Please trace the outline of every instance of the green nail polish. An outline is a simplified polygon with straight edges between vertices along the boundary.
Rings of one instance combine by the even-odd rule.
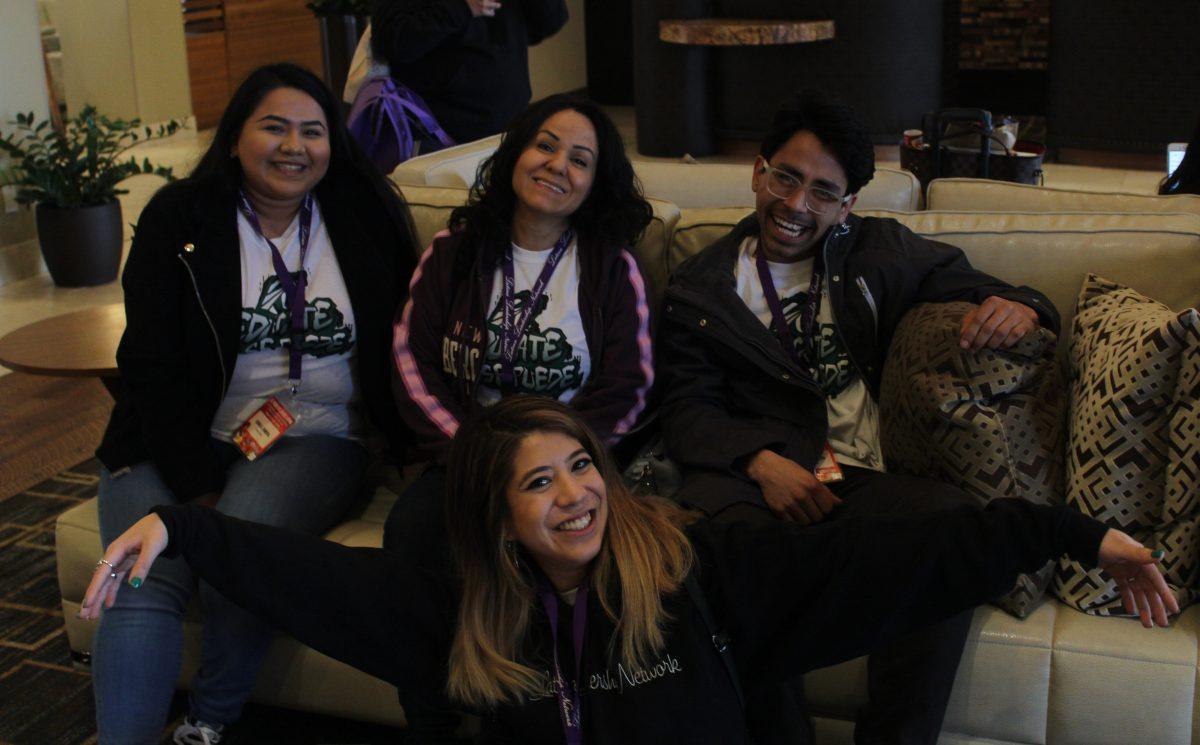
[[[1164,549],[1156,549],[1151,554],[1152,558],[1156,559],[1160,559],[1164,557],[1165,553]]]
[[[142,584],[142,578],[138,577],[133,577],[130,581],[130,585],[135,589],[139,588]]]

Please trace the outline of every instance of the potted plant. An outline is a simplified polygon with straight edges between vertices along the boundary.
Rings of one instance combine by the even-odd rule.
[[[305,5],[318,17],[322,39],[322,55],[325,81],[340,99],[345,86],[350,65],[359,40],[369,21],[375,0],[312,0]]]
[[[171,135],[182,126],[173,120],[155,127],[142,127],[139,120],[110,119],[88,105],[75,117],[66,119],[59,130],[48,121],[35,122],[34,113],[18,114],[11,123],[15,131],[0,139],[0,150],[13,159],[6,179],[17,187],[16,200],[22,204],[35,204],[38,239],[47,268],[56,285],[72,287],[102,284],[116,280],[123,248],[123,227],[118,196],[127,192],[117,185],[130,176],[147,173],[173,179],[172,169],[123,157],[133,145]]]

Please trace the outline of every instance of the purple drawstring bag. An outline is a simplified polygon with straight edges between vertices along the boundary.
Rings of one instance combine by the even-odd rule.
[[[387,76],[379,76],[370,79],[359,89],[348,117],[348,128],[368,156],[384,174],[390,174],[398,164],[413,156],[415,143],[422,133],[437,141],[442,148],[455,144],[437,122],[428,106],[418,94]]]

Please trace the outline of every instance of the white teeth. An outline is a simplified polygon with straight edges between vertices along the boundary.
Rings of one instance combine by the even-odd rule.
[[[277,163],[276,167],[282,170],[293,172],[299,172],[305,168],[302,164],[284,163]]]
[[[771,217],[779,229],[792,237],[798,237],[807,227],[797,223],[786,221],[776,216]]]
[[[539,184],[555,191],[560,194],[565,194],[565,189],[554,184],[540,179],[534,178],[535,182]]]
[[[587,527],[591,524],[593,517],[593,513],[589,511],[579,517],[562,523],[557,526],[556,530],[563,531],[576,531],[581,530]]]

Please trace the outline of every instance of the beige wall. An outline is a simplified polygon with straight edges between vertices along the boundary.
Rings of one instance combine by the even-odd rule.
[[[55,0],[52,13],[62,42],[65,95],[69,112],[76,112],[85,104],[94,104],[105,114],[126,118],[139,117],[147,122],[190,117],[191,108],[181,6],[177,0]]]
[[[0,131],[8,132],[7,122],[19,112],[34,112],[37,118],[44,119],[49,112],[41,47],[37,0],[0,0],[3,20],[0,24]]]
[[[559,33],[530,49],[530,71],[532,98],[536,100],[554,93],[581,89],[587,85],[584,13],[584,0],[566,0],[570,17],[567,24]]]

